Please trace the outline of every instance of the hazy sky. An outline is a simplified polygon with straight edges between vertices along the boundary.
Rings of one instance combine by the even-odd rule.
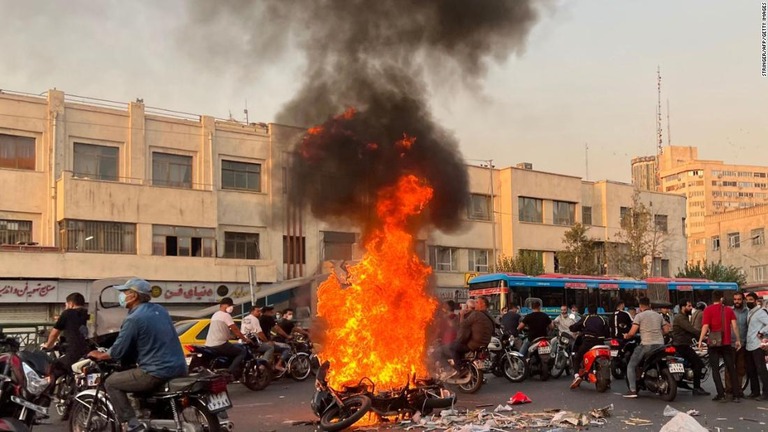
[[[497,167],[531,161],[538,170],[585,176],[585,143],[589,143],[589,178],[629,181],[631,157],[655,153],[656,66],[661,66],[663,109],[669,98],[672,144],[699,146],[699,157],[768,166],[768,78],[761,77],[761,2],[756,0],[722,1],[707,0],[659,1],[582,0],[541,2],[540,19],[531,32],[524,52],[492,67],[479,88],[469,89],[431,73],[431,104],[438,121],[458,137],[465,159],[493,159]],[[150,106],[201,114],[244,119],[242,112],[247,98],[250,122],[269,122],[299,88],[304,61],[298,52],[290,51],[241,62],[203,52],[199,38],[189,29],[184,0],[85,1],[0,0],[1,88],[36,93],[55,87],[67,93],[126,102],[140,97]],[[249,36],[232,34],[233,48]]]

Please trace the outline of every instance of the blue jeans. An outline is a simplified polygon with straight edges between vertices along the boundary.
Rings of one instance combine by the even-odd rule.
[[[280,353],[282,361],[286,364],[290,358],[292,354],[290,345],[285,343],[279,342],[274,342],[275,351]]]
[[[636,385],[637,377],[636,369],[647,353],[664,346],[663,344],[643,345],[641,344],[636,347],[628,363],[626,373],[629,384],[629,390],[635,392],[637,391]]]

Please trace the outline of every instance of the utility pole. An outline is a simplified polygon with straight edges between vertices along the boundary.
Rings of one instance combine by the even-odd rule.
[[[585,143],[585,175],[587,182],[589,179],[589,170],[588,151],[588,143]]]
[[[663,150],[662,114],[661,101],[661,81],[660,66],[657,65],[657,96],[656,119],[657,147],[657,151],[655,168],[656,186],[657,191],[661,189],[660,160]]]
[[[489,170],[490,178],[491,212],[490,217],[491,215],[492,241],[493,250],[492,253],[492,265],[495,267],[497,260],[496,231],[495,208],[494,183],[494,179],[493,172],[494,168],[493,163],[493,159],[487,161]]]

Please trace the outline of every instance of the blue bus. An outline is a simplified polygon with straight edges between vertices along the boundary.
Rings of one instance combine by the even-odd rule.
[[[733,294],[737,292],[739,288],[737,283],[733,282],[715,282],[704,279],[680,278],[671,278],[656,277],[644,279],[648,286],[649,292],[652,292],[651,299],[656,298],[669,301],[674,305],[678,305],[683,300],[691,301],[694,305],[698,302],[702,301],[708,304],[712,304],[712,293],[716,290],[724,291],[726,299],[729,301]]]
[[[581,312],[585,313],[588,303],[598,304],[598,313],[609,313],[613,311],[619,299],[624,300],[627,305],[636,305],[637,298],[646,296],[647,285],[645,281],[614,279],[609,277],[559,274],[546,274],[534,277],[516,273],[493,273],[472,278],[469,282],[469,294],[471,298],[482,295],[490,300],[490,308],[496,313],[513,302],[520,306],[522,314],[530,311],[524,307],[526,298],[533,297],[541,299],[543,303],[542,311],[554,316],[559,314],[561,305],[576,305]]]

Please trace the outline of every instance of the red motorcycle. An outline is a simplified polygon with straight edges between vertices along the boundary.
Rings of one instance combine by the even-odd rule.
[[[606,391],[610,387],[611,375],[611,348],[607,345],[596,345],[586,352],[583,359],[582,366],[579,373],[582,380],[596,385],[596,390],[601,393]]]

